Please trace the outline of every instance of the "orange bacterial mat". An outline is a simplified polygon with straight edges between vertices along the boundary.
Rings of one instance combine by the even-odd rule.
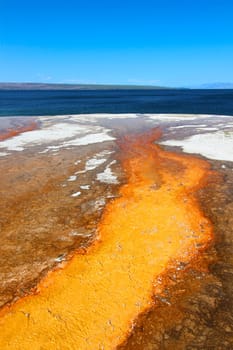
[[[25,350],[72,350],[102,350],[113,349],[124,340],[132,328],[133,322],[141,312],[145,311],[151,305],[153,292],[158,291],[155,279],[164,272],[170,261],[189,261],[197,251],[196,245],[204,245],[213,237],[210,222],[203,216],[193,195],[195,191],[203,185],[203,181],[209,172],[209,166],[206,161],[190,156],[165,151],[152,143],[159,135],[159,130],[153,130],[142,135],[130,135],[120,142],[123,168],[129,180],[120,190],[120,196],[107,205],[103,216],[98,226],[98,240],[84,253],[78,253],[61,269],[50,273],[38,286],[38,293],[24,298],[2,311],[0,318],[0,349]]]
[[[14,137],[22,133],[30,131],[35,130],[38,128],[38,124],[34,121],[33,121],[21,127],[15,128],[9,128],[6,130],[2,130],[4,131],[0,132],[0,141],[6,140],[6,139]]]

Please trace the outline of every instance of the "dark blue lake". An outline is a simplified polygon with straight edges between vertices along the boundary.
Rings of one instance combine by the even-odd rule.
[[[187,113],[218,114],[233,115],[233,90],[84,90],[68,91],[0,91],[0,116],[28,116],[45,115],[68,114],[91,113]]]

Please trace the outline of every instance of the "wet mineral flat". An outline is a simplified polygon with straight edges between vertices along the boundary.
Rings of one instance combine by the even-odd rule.
[[[1,330],[0,343],[2,349],[77,349],[133,349],[205,349],[217,344],[219,349],[230,349],[232,345],[232,330],[231,273],[233,266],[231,253],[232,241],[232,228],[231,221],[233,173],[232,158],[233,117],[201,115],[154,115],[146,114],[106,115],[96,114],[30,118],[2,118],[0,145],[0,226],[1,230],[0,281]],[[192,155],[183,154],[182,150]]]

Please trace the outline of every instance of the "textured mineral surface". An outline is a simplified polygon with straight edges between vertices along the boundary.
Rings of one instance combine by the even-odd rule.
[[[132,115],[85,115],[32,118],[3,118],[0,134],[0,223],[1,236],[0,257],[0,323],[1,327],[0,344],[2,349],[213,349],[232,349],[233,344],[232,299],[232,273],[233,269],[232,246],[232,205],[233,168],[231,147],[233,131],[233,118],[225,116],[187,115]],[[196,155],[182,153],[181,149]]]

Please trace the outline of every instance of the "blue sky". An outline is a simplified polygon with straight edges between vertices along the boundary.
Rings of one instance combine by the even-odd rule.
[[[184,86],[215,82],[233,82],[233,0],[228,0],[153,0],[134,1],[128,0],[90,0],[66,0],[61,1],[47,0],[34,1],[30,0],[0,0],[0,81],[19,82],[26,81],[37,82],[147,84],[175,86]]]

